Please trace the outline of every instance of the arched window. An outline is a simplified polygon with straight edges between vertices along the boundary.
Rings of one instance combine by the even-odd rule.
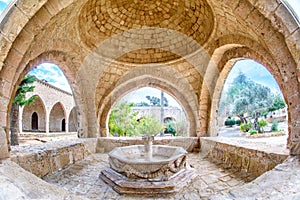
[[[31,125],[32,123],[32,130],[38,130],[38,116],[36,112],[35,111],[32,115],[31,121],[32,121]]]
[[[62,132],[66,131],[66,128],[65,119],[62,119],[62,121],[61,128]]]

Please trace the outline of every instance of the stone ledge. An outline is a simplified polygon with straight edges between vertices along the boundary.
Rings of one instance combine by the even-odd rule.
[[[257,177],[268,171],[272,169],[277,165],[283,162],[288,156],[288,152],[287,150],[280,153],[276,152],[260,150],[254,147],[256,142],[250,142],[246,145],[241,142],[246,140],[237,140],[230,138],[214,137],[216,138],[200,138],[201,146],[201,152],[205,154],[208,158],[214,162],[222,163],[225,168],[233,168],[239,171],[247,173],[254,177]],[[249,143],[252,144],[253,148],[249,148]]]
[[[195,169],[191,168],[188,168],[178,173],[178,175],[171,179],[166,181],[147,181],[147,179],[130,179],[123,175],[116,172],[112,169],[106,166],[101,172],[99,176],[103,180],[109,185],[117,192],[121,194],[150,195],[148,196],[163,194],[167,195],[168,194],[172,194],[178,192],[182,188],[188,184],[192,179],[196,177]]]
[[[247,199],[251,200],[258,199],[272,199],[276,200],[280,199],[284,200],[285,199],[300,199],[300,164],[299,159],[295,156],[289,156],[283,163],[278,165],[272,170],[264,174],[256,179],[252,182],[244,185],[240,187],[236,187],[230,190],[226,193],[216,195],[210,198],[212,200],[220,200],[227,199],[225,200],[243,199]]]
[[[134,137],[136,138],[120,137],[100,137],[98,139],[96,152],[99,153],[105,153],[109,152],[115,148],[115,147],[119,147],[133,145],[142,145],[143,143],[142,138]],[[189,152],[194,152],[196,147],[197,149],[199,145],[198,138],[196,137],[155,137],[154,141],[153,142],[154,145],[165,145],[182,147],[184,149]]]
[[[23,146],[25,147],[17,146],[12,148],[11,156],[10,160],[21,166],[21,167],[39,177],[43,177],[47,175],[58,171],[85,158],[92,153],[95,153],[96,143],[96,138],[89,139],[80,139],[64,141],[58,141],[46,143],[41,145],[29,146]]]

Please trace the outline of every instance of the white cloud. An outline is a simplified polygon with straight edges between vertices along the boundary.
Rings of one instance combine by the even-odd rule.
[[[4,2],[4,3],[8,4],[13,0],[0,0],[0,2]]]
[[[71,92],[71,89],[67,80],[62,72],[56,65],[49,63],[44,63],[36,67],[29,72],[29,74],[34,75],[39,79],[44,80],[45,80],[49,83],[61,89],[66,91]]]

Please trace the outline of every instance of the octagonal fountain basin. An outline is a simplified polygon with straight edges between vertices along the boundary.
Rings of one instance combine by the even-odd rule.
[[[129,178],[139,178],[148,179],[154,181],[168,180],[175,174],[186,166],[186,158],[187,152],[181,147],[157,145],[152,145],[152,152],[146,152],[144,145],[132,145],[134,146],[118,147],[112,150],[109,154],[109,163],[111,168],[118,172],[123,174]]]
[[[188,165],[187,160],[187,152],[181,147],[158,145],[154,145],[148,150],[142,145],[133,145],[135,146],[117,147],[108,154],[109,158],[109,167],[104,168],[100,173],[100,177],[116,191],[122,194],[144,194],[148,195],[167,194],[177,192],[191,180],[195,177],[195,170]]]

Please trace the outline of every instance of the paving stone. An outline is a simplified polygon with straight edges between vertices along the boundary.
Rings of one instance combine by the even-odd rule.
[[[137,198],[158,199],[197,199],[201,197],[206,198],[214,194],[217,194],[229,187],[225,180],[221,180],[223,176],[230,177],[231,171],[229,175],[223,170],[214,164],[208,161],[199,153],[192,154],[188,154],[188,161],[192,162],[195,168],[201,168],[201,171],[197,171],[198,176],[191,181],[188,185],[181,189],[181,191],[173,195],[167,197],[163,196],[157,196],[153,197],[145,196],[140,196],[120,195],[103,182],[99,177],[101,169],[108,165],[108,158],[107,154],[93,154],[81,161],[59,172],[45,177],[44,180],[48,182],[59,186],[63,185],[64,188],[76,194],[90,198],[103,199],[133,199]],[[236,183],[240,183],[240,181],[231,177],[229,180],[231,184]]]

